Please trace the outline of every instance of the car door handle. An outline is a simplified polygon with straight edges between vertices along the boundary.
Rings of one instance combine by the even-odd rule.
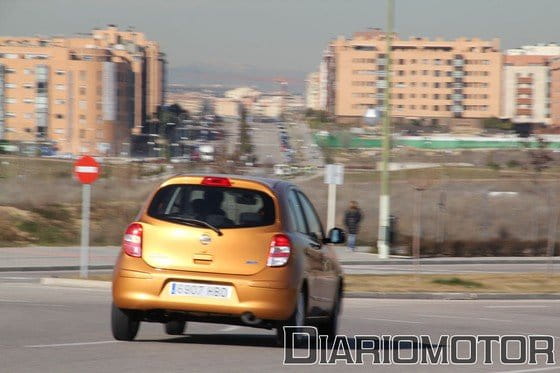
[[[318,243],[312,242],[308,245],[312,248],[314,249],[318,249],[322,246]]]

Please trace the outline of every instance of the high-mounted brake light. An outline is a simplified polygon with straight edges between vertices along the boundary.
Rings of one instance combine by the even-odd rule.
[[[229,187],[231,186],[231,182],[228,178],[220,177],[204,177],[201,183],[203,185],[215,186],[224,187]]]
[[[125,232],[123,239],[122,248],[125,253],[130,256],[135,257],[142,257],[142,235],[143,229],[141,223],[133,223],[128,226]]]
[[[281,234],[276,234],[273,238],[270,245],[270,249],[268,258],[267,262],[267,266],[272,267],[278,267],[286,265],[289,259],[291,251],[291,243],[289,238],[285,235]]]

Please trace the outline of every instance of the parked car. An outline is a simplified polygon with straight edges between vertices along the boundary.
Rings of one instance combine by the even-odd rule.
[[[288,330],[285,336],[283,326],[317,325],[321,334],[335,336],[343,289],[343,273],[331,245],[343,243],[346,235],[340,228],[333,228],[326,234],[314,207],[306,195],[295,185],[285,181],[262,178],[188,175],[172,177],[156,188],[134,222],[129,225],[124,235],[121,251],[114,270],[111,321],[114,339],[130,341],[135,338],[141,322],[163,322],[166,334],[177,335],[184,333],[187,321],[220,323],[274,329],[279,343],[297,341],[301,335]]]

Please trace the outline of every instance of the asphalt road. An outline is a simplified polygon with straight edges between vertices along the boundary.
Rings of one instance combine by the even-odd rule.
[[[450,372],[527,372],[560,371],[559,367],[529,366],[485,366],[481,363],[469,366],[371,366],[366,358],[365,366],[347,366],[340,362],[335,366],[282,367],[283,350],[273,345],[272,331],[224,325],[191,323],[185,336],[173,337],[165,335],[160,324],[142,324],[137,342],[117,342],[112,339],[109,327],[110,292],[103,290],[79,289],[45,286],[14,281],[0,283],[0,336],[1,371],[14,372],[44,371],[51,372],[103,372],[108,371],[131,372],[243,372],[300,371],[327,371]],[[555,336],[557,360],[560,331],[560,301],[448,301],[347,299],[344,303],[340,332],[352,337],[359,334],[389,335],[404,334],[430,335],[433,339],[445,334],[547,334]]]
[[[281,164],[287,162],[280,148],[280,131],[277,124],[275,123],[250,122],[249,124],[251,129],[251,141],[255,148],[254,152],[257,158],[257,162],[260,164]]]

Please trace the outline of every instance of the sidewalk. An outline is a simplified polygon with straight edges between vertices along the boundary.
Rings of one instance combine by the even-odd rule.
[[[13,271],[52,270],[58,269],[65,270],[70,270],[79,269],[80,261],[80,246],[58,247],[51,247],[37,246],[35,247],[6,247],[0,248],[0,272]],[[89,264],[91,269],[111,269],[115,262],[120,248],[116,246],[107,246],[103,247],[89,247]]]
[[[79,268],[80,256],[80,246],[60,247],[39,247],[8,247],[0,248],[0,272],[62,269],[73,270]],[[533,271],[542,271],[549,263],[560,264],[560,257],[549,258],[545,257],[475,257],[471,258],[462,257],[458,258],[421,258],[418,263],[426,268],[441,267],[453,271],[457,265],[465,267],[479,267],[484,264],[487,268],[517,266],[512,272]],[[376,268],[385,272],[392,271],[399,271],[407,266],[413,266],[417,263],[413,258],[394,256],[388,259],[379,259],[377,254],[369,253],[370,248],[365,246],[359,246],[355,252],[348,251],[345,247],[337,246],[335,250],[339,260],[344,267],[353,270],[346,273],[377,273]],[[115,263],[120,247],[116,246],[105,246],[103,247],[90,247],[89,254],[89,264],[92,269],[111,269]]]

